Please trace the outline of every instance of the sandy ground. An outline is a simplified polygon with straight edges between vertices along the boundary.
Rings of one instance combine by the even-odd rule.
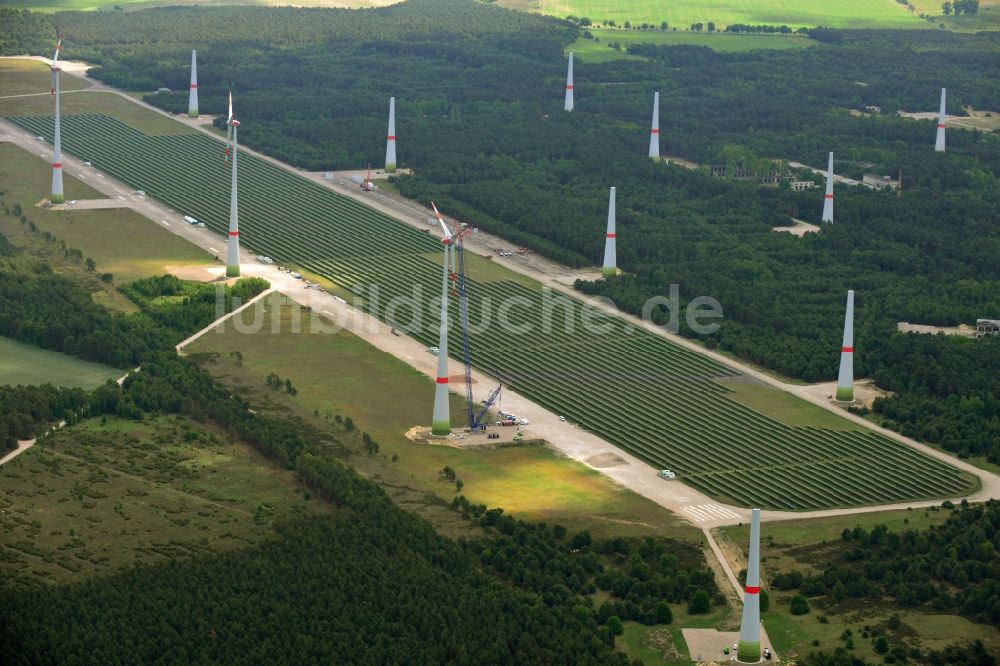
[[[834,182],[837,183],[852,186],[857,186],[861,185],[875,190],[874,186],[868,185],[856,180],[835,174],[834,175]],[[789,161],[788,165],[790,168],[801,169],[806,169],[815,174],[824,175],[826,174],[825,169],[819,169],[794,161]]]
[[[592,466],[619,483],[677,513],[701,528],[747,522],[749,509],[724,505],[676,480],[660,480],[655,470],[628,453],[570,423],[560,422],[557,416],[505,387],[504,408],[530,420],[530,437],[546,440],[554,449],[585,464],[597,455],[610,454],[625,462],[609,467]],[[594,279],[599,269],[575,270],[534,254],[494,257],[494,261],[568,295],[704,355],[777,389],[785,390],[977,476],[983,481],[982,489],[966,498],[973,502],[1000,496],[999,477],[846,412],[826,398],[823,389],[811,392],[810,387],[787,384],[636,317],[622,313],[604,301],[582,295],[570,286],[576,278]],[[381,350],[391,354],[433,378],[437,358],[427,353],[422,344],[408,337],[392,335],[386,325],[326,293],[310,289],[273,265],[261,265],[245,250],[240,254],[244,273],[269,279],[274,289],[347,328]],[[129,187],[92,168],[83,168],[74,157],[64,156],[64,168],[74,176],[83,177],[95,189],[126,202],[128,206],[219,258],[226,238],[182,222],[182,214],[156,201],[136,196]],[[441,235],[425,222],[432,212],[420,204],[381,191],[365,192],[348,180],[301,171],[258,152],[243,148],[262,159],[361,202],[409,225]],[[764,521],[816,517],[877,511],[889,508],[923,507],[940,504],[939,499],[893,505],[801,512],[763,511]],[[0,119],[0,135],[50,160],[50,147],[5,121]],[[219,134],[202,127],[198,119],[171,115],[97,82],[92,88],[105,90],[220,140]],[[509,242],[481,231],[466,240],[467,249],[482,254],[493,254],[498,246],[513,249]],[[474,370],[474,380],[487,386],[496,381]],[[462,365],[452,360],[449,375],[462,375]]]
[[[165,267],[168,273],[183,280],[206,282],[217,280],[224,277],[224,271],[222,267],[193,266],[184,266],[170,265]]]
[[[975,328],[966,324],[962,324],[956,327],[942,327],[927,325],[914,324],[907,322],[897,322],[897,330],[901,332],[910,332],[928,334],[935,334],[942,333],[946,335],[957,335],[974,338],[976,334]]]
[[[958,116],[946,115],[945,122],[947,126],[953,126],[965,129],[978,129],[982,131],[991,132],[1000,127],[1000,113],[987,111],[977,111],[970,109],[966,109],[970,116]],[[908,118],[920,120],[936,120],[939,112],[911,112],[899,111],[898,115]]]
[[[846,408],[850,404],[871,408],[873,400],[878,397],[885,397],[893,394],[877,387],[872,380],[857,380],[854,384],[855,399],[853,403],[839,403],[833,399],[837,388],[837,382],[833,381],[801,386],[800,391],[809,395],[818,400],[823,400],[838,407],[846,412]]]
[[[399,168],[393,173],[388,173],[380,169],[373,168],[370,170],[366,169],[354,170],[335,171],[307,172],[314,177],[319,176],[329,181],[335,178],[341,181],[348,181],[355,176],[362,178],[369,177],[373,180],[386,180],[391,176],[408,175],[412,174],[412,170],[407,168]]]
[[[795,222],[795,226],[789,227],[773,227],[771,231],[789,233],[795,236],[801,237],[808,233],[814,233],[819,231],[820,227],[798,219],[793,218],[793,222]]]
[[[698,662],[735,663],[735,654],[732,648],[739,640],[739,632],[722,632],[715,629],[701,629],[683,628],[682,634],[688,646],[691,659]],[[761,647],[771,647],[770,642],[762,626],[761,631]],[[723,651],[726,647],[730,648],[730,654],[726,655]],[[776,663],[777,657],[773,655],[771,663]],[[772,655],[775,654],[772,647]]]

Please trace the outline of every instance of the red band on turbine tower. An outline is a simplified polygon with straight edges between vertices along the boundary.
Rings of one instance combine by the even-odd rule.
[[[842,353],[852,353],[854,352],[854,348],[845,346],[846,347],[842,347]]]
[[[566,88],[568,90],[573,90],[573,85],[567,85]]]
[[[654,129],[651,129],[651,134],[659,134],[660,130],[656,128],[652,128]]]
[[[238,237],[239,235],[239,231],[230,231],[229,234],[230,237]]]
[[[437,377],[436,379],[436,383],[441,384],[447,384],[450,382],[449,381],[448,377]]]
[[[62,163],[60,162],[55,162],[52,164],[53,168],[62,168]]]
[[[833,199],[833,195],[831,194],[826,194],[825,197],[827,199]]]
[[[190,86],[191,89],[195,89],[199,86],[198,85],[197,83],[194,83],[190,84]]]
[[[616,238],[616,234],[614,233],[610,233],[606,234],[606,237],[610,239],[614,239]]]
[[[744,591],[748,594],[759,594],[761,588],[758,586],[746,586]]]
[[[945,124],[938,124],[938,128],[945,128]]]
[[[394,135],[387,135],[387,139],[390,140],[395,140],[396,138],[396,136]]]

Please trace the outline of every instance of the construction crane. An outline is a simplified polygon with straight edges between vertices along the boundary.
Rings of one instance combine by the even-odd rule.
[[[457,274],[453,267],[450,280],[457,283],[457,289],[452,288],[452,294],[459,297],[463,357],[465,374],[465,384],[468,426],[472,430],[481,430],[483,418],[500,396],[502,387],[502,380],[483,402],[482,407],[477,413],[472,388],[472,369],[470,345],[468,302],[468,293],[464,259],[464,237],[473,232],[473,227],[465,223],[461,223],[456,231],[451,231],[433,202],[430,202],[445,235],[450,241],[457,257]],[[496,372],[498,380],[501,376]]]
[[[364,181],[360,185],[361,189],[367,192],[374,191],[375,187],[373,182],[371,178],[371,166],[369,163],[367,175]]]

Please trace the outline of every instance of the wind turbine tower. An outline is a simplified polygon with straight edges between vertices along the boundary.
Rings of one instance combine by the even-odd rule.
[[[610,187],[605,251],[602,272],[603,277],[613,277],[617,274],[616,259],[616,187]]]
[[[385,173],[392,173],[396,171],[396,142],[395,119],[395,106],[394,97],[390,97],[389,116],[385,165]]]
[[[189,101],[188,116],[196,119],[199,115],[198,94],[197,71],[197,63],[196,50],[192,50]]]
[[[737,650],[737,661],[741,663],[759,663],[761,659],[760,599],[760,509],[755,508],[751,512],[751,529],[743,610],[739,640]]]
[[[854,400],[853,385],[853,326],[854,304],[854,290],[848,290],[840,365],[836,394],[836,400],[849,402]]]
[[[228,124],[231,131],[232,160],[231,169],[231,192],[230,217],[227,246],[227,260],[226,273],[227,277],[240,277],[239,242],[238,205],[237,170],[238,152],[238,128],[240,123],[230,111],[231,116]]]
[[[573,52],[569,52],[568,67],[566,86],[564,109],[566,111],[572,111],[574,107],[574,95],[573,72]]]
[[[833,222],[833,152],[829,152],[828,167],[826,178],[826,189],[821,222]]]
[[[659,122],[659,92],[654,92],[652,123],[650,136],[649,153],[649,157],[656,160],[660,159],[659,133],[660,135]]]
[[[945,133],[946,111],[946,89],[942,87],[941,94],[940,107],[935,146],[935,152],[945,152]]]
[[[58,62],[61,46],[61,37],[57,41],[55,53],[51,65],[52,89],[51,93],[53,97],[54,109],[54,121],[53,152],[52,165],[53,169],[50,202],[55,205],[64,203],[63,177],[61,155],[60,95],[60,79],[59,75],[60,69]]]
[[[452,245],[452,235],[444,222],[443,218],[432,202],[435,215],[444,233],[442,241],[444,247],[439,342],[439,346],[434,405],[433,410],[431,434],[437,436],[448,436],[451,431],[449,396],[448,353],[448,309],[450,266],[449,255],[455,251]]]

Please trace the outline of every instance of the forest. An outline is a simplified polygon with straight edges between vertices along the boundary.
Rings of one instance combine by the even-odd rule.
[[[6,663],[160,662],[291,663],[427,663],[494,664],[512,663],[627,664],[626,656],[615,650],[615,627],[628,618],[648,624],[668,624],[673,620],[669,603],[687,603],[701,613],[724,601],[698,547],[668,539],[593,541],[587,531],[569,535],[563,526],[527,523],[457,496],[452,506],[482,535],[457,541],[438,535],[429,523],[395,505],[375,482],[363,478],[336,458],[340,435],[355,428],[349,418],[335,432],[319,431],[283,412],[250,405],[217,383],[193,360],[177,356],[172,347],[177,337],[199,330],[213,315],[201,302],[201,286],[160,275],[122,287],[141,307],[149,332],[135,352],[141,367],[120,385],[112,381],[90,392],[39,387],[0,387],[0,434],[22,437],[61,418],[71,426],[81,419],[110,414],[139,421],[151,415],[180,414],[221,426],[282,468],[292,470],[314,494],[338,507],[334,516],[292,519],[277,526],[275,538],[258,547],[147,566],[66,586],[34,586],[0,593],[5,620],[0,632]],[[14,249],[1,240],[0,247],[9,257],[4,271],[30,286],[10,297],[28,320],[38,319],[47,307],[30,283],[43,278],[60,293],[66,321],[88,320],[96,332],[114,330],[119,316],[102,309],[91,311],[85,290],[37,261],[17,261]],[[231,288],[226,299],[252,297],[268,284],[246,277]],[[67,618],[86,616],[88,630],[65,632]],[[600,587],[611,597],[596,609],[590,596]],[[378,446],[366,433],[361,437],[374,450]]]
[[[460,0],[413,0],[393,7],[367,11],[205,8],[170,8],[113,14],[57,13],[48,29],[64,33],[66,54],[101,64],[93,74],[114,86],[143,91],[162,86],[185,91],[191,47],[199,49],[201,105],[206,112],[222,112],[226,89],[234,89],[245,142],[284,161],[311,170],[362,168],[381,160],[388,96],[396,96],[399,161],[416,172],[397,181],[401,193],[423,202],[434,199],[450,214],[574,267],[594,265],[601,257],[607,187],[618,186],[619,278],[576,284],[583,292],[610,297],[623,310],[639,312],[647,299],[678,283],[683,304],[696,296],[711,295],[724,305],[722,328],[704,340],[708,346],[807,382],[831,379],[836,373],[845,291],[858,290],[856,376],[869,376],[898,394],[879,403],[879,414],[894,427],[960,453],[1000,460],[997,381],[963,381],[952,404],[922,384],[949,385],[943,363],[927,381],[888,369],[894,349],[916,344],[897,340],[896,321],[948,325],[1000,316],[1000,139],[992,134],[948,129],[948,153],[932,152],[934,124],[896,117],[896,109],[934,111],[943,85],[948,87],[948,112],[963,115],[965,107],[1000,110],[1000,95],[987,82],[1000,76],[1000,35],[910,32],[810,30],[814,48],[729,54],[691,46],[642,46],[642,60],[576,65],[576,111],[562,113],[563,49],[580,30],[576,24]],[[821,190],[799,192],[730,181],[645,159],[652,91],[661,90],[662,152],[698,163],[713,164],[735,145],[755,156],[821,165],[833,149],[836,171],[859,179],[864,171],[903,175],[903,195],[837,186],[836,222],[802,238],[771,231],[796,219],[819,223]],[[966,365],[995,367],[996,347],[949,340],[927,343]],[[186,110],[186,92],[151,95],[146,100],[172,111]],[[23,43],[32,30],[21,24],[11,29]]]
[[[981,505],[943,505],[951,513],[944,524],[923,529],[891,530],[880,524],[870,529],[859,527],[843,530],[840,545],[815,575],[804,575],[799,569],[781,572],[771,578],[773,587],[780,590],[796,590],[821,608],[834,612],[851,607],[851,600],[865,600],[871,603],[888,602],[899,608],[922,608],[933,613],[957,613],[984,624],[1000,625],[1000,500],[991,500]],[[996,664],[994,657],[966,643],[966,651],[957,646],[935,654],[913,654],[899,646],[886,645],[882,652],[902,656],[895,661],[904,664],[909,656],[917,663],[944,664]],[[854,664],[834,654],[805,663],[826,664]]]

